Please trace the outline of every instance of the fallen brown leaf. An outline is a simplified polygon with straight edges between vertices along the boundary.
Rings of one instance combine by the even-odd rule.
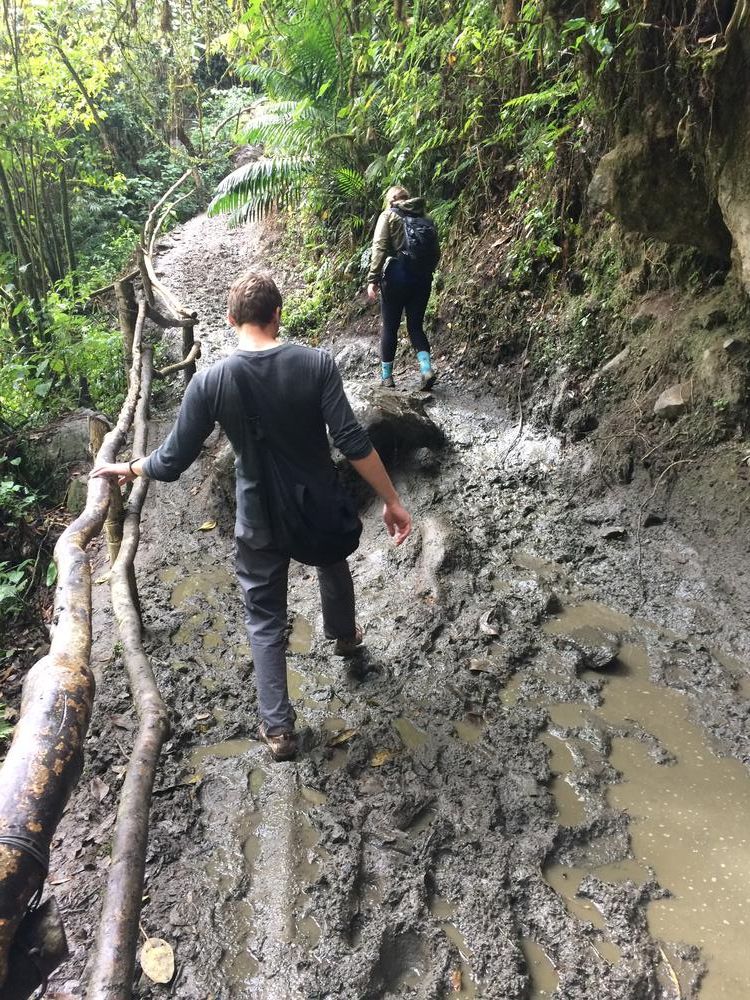
[[[349,741],[357,733],[357,729],[345,729],[332,735],[328,742],[328,746],[336,746]]]
[[[174,954],[170,945],[162,939],[156,938],[149,938],[143,944],[140,955],[140,963],[143,971],[153,982],[165,984],[170,982],[174,975],[175,967]]]

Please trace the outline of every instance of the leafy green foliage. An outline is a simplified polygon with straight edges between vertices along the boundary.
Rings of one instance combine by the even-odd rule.
[[[31,572],[33,565],[32,561],[27,559],[15,565],[8,562],[0,562],[0,620],[6,619],[18,613],[23,609],[25,597],[30,585]]]
[[[210,211],[231,211],[235,217],[256,218],[275,208],[298,204],[304,216],[315,221],[309,243],[320,247],[319,235],[345,271],[353,258],[361,259],[386,187],[397,182],[426,196],[443,237],[449,239],[453,225],[476,224],[493,203],[504,202],[518,220],[518,231],[509,248],[512,281],[522,285],[555,270],[563,244],[578,221],[551,193],[555,183],[601,125],[602,114],[591,80],[604,74],[635,28],[618,0],[606,0],[597,19],[553,20],[541,0],[519,3],[518,19],[505,24],[496,4],[483,0],[457,6],[422,0],[406,18],[401,3],[348,4],[335,0],[324,5],[317,0],[292,9],[276,0],[253,0],[228,42],[237,62],[236,73],[266,94],[243,138],[263,145],[267,156],[279,159],[278,171],[260,163],[238,169],[221,183]]]

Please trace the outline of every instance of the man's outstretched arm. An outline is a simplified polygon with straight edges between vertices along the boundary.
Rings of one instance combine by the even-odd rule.
[[[206,438],[214,428],[214,419],[206,400],[205,383],[201,373],[192,379],[186,390],[175,424],[162,445],[147,457],[130,462],[108,463],[93,469],[91,476],[117,478],[121,485],[133,480],[136,476],[144,474],[150,478],[169,482],[174,481],[195,461]]]
[[[357,472],[375,491],[384,502],[383,517],[388,532],[394,540],[396,545],[400,545],[409,535],[412,525],[411,515],[402,504],[397,492],[376,450],[373,448],[366,457],[355,459],[348,459]]]

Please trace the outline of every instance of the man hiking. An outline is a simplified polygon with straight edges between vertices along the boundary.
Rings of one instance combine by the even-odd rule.
[[[436,374],[432,366],[429,343],[424,331],[424,317],[431,291],[433,273],[440,257],[437,231],[433,222],[424,213],[423,198],[411,198],[405,187],[393,186],[385,194],[385,209],[379,216],[374,233],[369,271],[367,278],[367,295],[374,302],[380,293],[381,317],[381,385],[394,389],[393,368],[397,344],[397,334],[404,311],[410,341],[417,354],[421,377],[420,388],[428,391],[435,382]]]
[[[94,470],[91,475],[117,477],[122,484],[142,475],[161,481],[174,481],[197,459],[202,445],[218,421],[236,454],[236,569],[245,604],[245,614],[257,686],[260,720],[259,734],[276,760],[288,760],[296,753],[295,714],[288,695],[286,664],[287,592],[289,550],[279,546],[274,494],[268,481],[267,453],[277,453],[293,463],[312,493],[325,497],[338,487],[325,426],[337,447],[384,502],[383,519],[397,546],[411,533],[411,519],[367,435],[354,416],[344,392],[341,377],[331,357],[321,350],[278,341],[282,299],[275,282],[265,274],[249,272],[233,283],[228,297],[228,322],[237,331],[237,351],[194,376],[186,390],[174,427],[162,445],[144,459],[103,465]],[[353,583],[345,557],[318,569],[325,636],[336,641],[334,653],[351,656],[362,642],[362,630],[356,625]],[[357,544],[358,528],[351,548]]]

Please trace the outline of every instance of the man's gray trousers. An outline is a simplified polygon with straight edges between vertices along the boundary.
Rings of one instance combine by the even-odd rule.
[[[236,541],[236,571],[245,602],[245,618],[252,653],[258,696],[260,718],[271,734],[294,728],[295,713],[288,695],[286,661],[288,573],[290,558],[274,549],[252,549],[238,537]],[[355,611],[353,583],[347,561],[343,561],[317,570],[322,605],[324,632],[328,638],[352,638],[355,633]]]

